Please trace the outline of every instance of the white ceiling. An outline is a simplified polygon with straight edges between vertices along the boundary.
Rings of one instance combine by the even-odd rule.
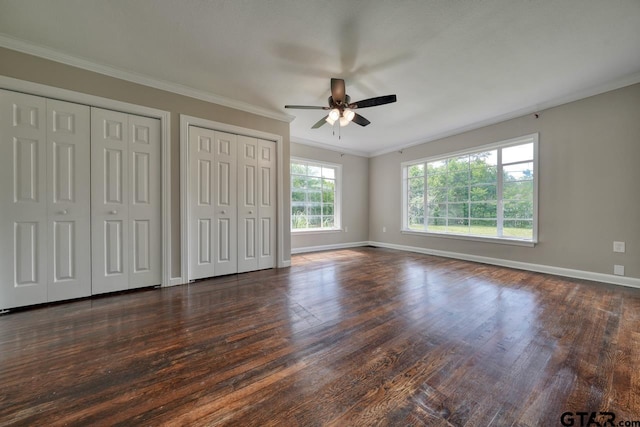
[[[0,0],[0,45],[34,53],[91,68],[93,63],[105,72],[179,91],[199,94],[221,102],[286,120],[291,113],[291,140],[319,144],[369,156],[434,139],[640,81],[640,0],[485,0],[481,1],[407,0],[65,0]],[[395,93],[399,102],[358,111],[373,123],[365,128],[353,124],[341,129],[340,141],[328,124],[315,131],[309,128],[326,113],[319,110],[284,110],[284,104],[326,105],[331,77],[345,78],[351,101]]]

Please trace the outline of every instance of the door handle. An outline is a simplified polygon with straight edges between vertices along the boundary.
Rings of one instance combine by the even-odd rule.
[[[62,209],[64,210],[57,212],[61,215],[65,215],[69,212],[68,211],[67,209]]]
[[[111,215],[115,215],[117,214],[117,210],[113,210],[109,212]]]
[[[226,214],[226,210],[222,210],[221,213],[221,214],[225,215],[223,214]]]
[[[253,211],[251,210],[250,209],[249,214],[253,214]]]

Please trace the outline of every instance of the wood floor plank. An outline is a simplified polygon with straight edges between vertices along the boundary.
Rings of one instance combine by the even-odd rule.
[[[293,256],[291,268],[260,271],[205,280],[178,287],[131,292],[17,310],[0,317],[0,426],[35,425],[93,425],[392,426],[557,426],[563,411],[611,411],[620,420],[640,420],[640,290],[413,253],[367,247]]]

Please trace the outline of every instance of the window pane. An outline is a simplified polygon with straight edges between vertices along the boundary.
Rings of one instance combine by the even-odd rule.
[[[423,197],[424,193],[424,178],[412,178],[408,180],[408,189],[410,196],[411,197],[417,195],[421,197]]]
[[[322,174],[322,168],[319,166],[308,165],[308,174],[309,176],[320,177]]]
[[[533,143],[526,144],[520,145],[504,148],[502,150],[502,163],[505,164],[524,161],[529,160],[533,160]]]
[[[471,164],[481,164],[487,166],[493,166],[497,165],[497,150],[492,150],[488,151],[469,155]]]
[[[505,219],[533,219],[533,204],[529,201],[513,201],[511,202],[505,202],[504,205],[504,215],[503,213]]]
[[[409,171],[408,176],[409,178],[414,177],[424,176],[424,164],[416,164],[418,165],[413,165],[409,167]]]
[[[533,235],[533,230],[532,221],[528,220],[513,220],[509,221],[505,220],[503,226],[503,236],[507,237],[511,237],[527,239],[532,239]]]
[[[309,189],[315,189],[320,190],[321,188],[321,178],[308,178],[307,184]]]
[[[464,234],[469,234],[469,221],[465,219],[454,219],[456,220],[449,219],[446,231],[447,233]]]
[[[428,214],[429,218],[444,218],[446,217],[447,207],[446,203],[429,203],[427,209],[428,207]]]
[[[441,161],[436,161],[427,163],[427,172],[428,174],[437,173],[446,173],[447,167],[447,161],[445,160],[439,160]]]
[[[457,158],[449,160],[448,165],[448,177],[449,185],[454,186],[458,186],[467,185],[469,180],[469,156],[462,156]]]
[[[503,200],[526,200],[533,201],[533,181],[519,181],[515,182],[505,182],[503,189]]]
[[[504,178],[505,182],[524,180],[529,180],[533,179],[533,162],[527,162],[518,164],[506,166],[503,168],[504,174]]]
[[[416,225],[422,227],[424,223],[424,204],[421,197],[419,201],[417,198],[409,205],[408,218],[408,223],[410,228],[415,228]]]
[[[310,190],[307,193],[307,200],[308,202],[319,203],[321,202],[322,194],[320,191],[316,191]]]
[[[497,218],[497,203],[472,203],[470,206],[470,214],[471,218]]]
[[[488,184],[497,182],[497,167],[493,166],[487,166],[480,164],[471,164],[471,177],[470,184]]]
[[[320,228],[321,224],[321,216],[308,216],[308,228]]]
[[[448,181],[447,179],[447,175],[445,174],[433,174],[429,173],[427,179],[427,184],[430,189],[432,189],[441,188],[446,186]]]
[[[308,224],[306,215],[302,214],[297,214],[293,216],[292,217],[292,229],[304,229],[308,228]]]
[[[449,203],[448,206],[447,216],[450,218],[466,218],[468,215],[468,203]]]
[[[322,202],[327,203],[334,203],[334,192],[330,190],[323,190],[322,193]]]
[[[307,186],[307,182],[306,177],[298,176],[293,176],[292,174],[292,186],[291,184],[292,189],[305,189]]]
[[[294,203],[292,206],[292,216],[305,214],[306,208],[304,204],[305,203]]]
[[[292,191],[292,202],[304,202],[305,200],[305,196],[306,192],[304,191]]]
[[[466,187],[454,187],[449,189],[448,196],[448,202],[461,202],[469,200],[469,188],[465,186]]]
[[[442,218],[430,218],[427,222],[427,231],[439,233],[437,232],[445,232],[446,230],[446,219]]]
[[[322,177],[326,178],[335,179],[335,168],[326,167],[322,167]]]
[[[428,188],[428,199],[429,203],[443,203],[447,201],[448,195],[448,191],[446,187],[440,188]]]
[[[497,236],[497,220],[471,220],[470,228],[470,232],[472,235],[487,236]]]
[[[334,218],[334,216],[323,216],[322,219],[322,227],[325,228],[331,228],[335,227]]]
[[[291,166],[291,174],[295,174],[306,175],[307,173],[307,169],[306,165],[298,163],[293,163],[292,161]]]
[[[332,204],[323,204],[322,207],[322,214],[325,215],[333,215],[334,213],[334,205]]]
[[[477,185],[479,186],[474,186],[470,188],[470,201],[493,201],[497,200],[496,187],[495,185]]]
[[[310,215],[321,215],[322,213],[322,206],[320,203],[314,204],[316,203],[311,203],[307,205],[307,214]]]

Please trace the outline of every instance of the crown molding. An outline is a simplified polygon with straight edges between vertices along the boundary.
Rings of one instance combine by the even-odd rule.
[[[22,40],[16,39],[0,32],[0,46],[12,50],[82,69],[153,88],[193,98],[276,120],[290,123],[295,117],[291,115],[267,109],[207,92],[195,89],[191,87],[154,78],[141,74],[101,64],[85,59],[63,53],[50,48]]]

